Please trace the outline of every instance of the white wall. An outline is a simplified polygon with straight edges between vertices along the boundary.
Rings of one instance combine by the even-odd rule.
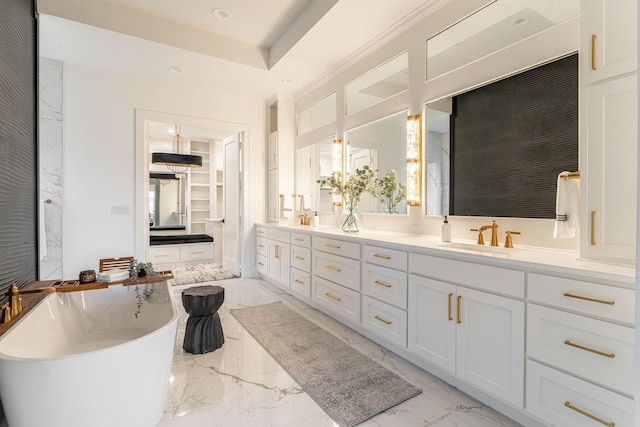
[[[245,136],[244,159],[245,183],[244,204],[246,214],[244,223],[245,247],[242,264],[247,268],[252,266],[250,227],[253,223],[264,221],[264,192],[260,190],[252,194],[251,182],[262,182],[265,174],[264,147],[264,100],[213,92],[202,86],[192,86],[174,79],[170,82],[117,74],[64,62],[63,83],[63,278],[75,278],[82,269],[97,269],[100,258],[134,255],[135,251],[135,109],[141,109],[248,125],[250,130]],[[129,208],[129,215],[112,215],[113,206]]]

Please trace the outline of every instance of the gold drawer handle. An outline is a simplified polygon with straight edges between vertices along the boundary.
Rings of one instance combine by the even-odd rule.
[[[377,315],[373,318],[379,321],[388,325],[390,325],[393,323],[390,321],[385,319],[378,315]]]
[[[300,256],[295,256],[295,260],[296,259],[304,261],[305,258]]]
[[[262,248],[266,247],[264,245],[260,244],[259,243],[258,247]]]
[[[567,297],[579,299],[588,301],[593,302],[610,305],[614,305],[615,301],[596,299],[573,294],[567,292],[563,294],[563,295]]]
[[[596,223],[596,211],[591,211],[590,233],[590,244],[592,245],[596,245],[595,231]]]
[[[391,258],[390,256],[375,254],[372,256],[383,259],[390,260]]]
[[[392,286],[392,285],[385,282],[379,280],[375,280],[374,283],[381,286],[388,288],[391,288]]]
[[[587,347],[574,343],[569,340],[565,340],[563,344],[570,346],[583,350],[602,356],[609,358],[614,358],[616,354],[612,353],[607,353]]]
[[[340,249],[340,246],[339,245],[331,244],[327,244],[329,243],[325,244],[325,248],[326,247],[334,249]]]
[[[591,38],[591,66],[592,70],[596,70],[597,69],[596,56],[596,45],[597,35],[592,33]]]
[[[336,301],[341,301],[341,298],[338,297],[334,295],[327,292],[328,293],[325,293],[326,296]]]
[[[264,264],[260,262],[257,264],[260,266],[264,266]]]
[[[325,266],[326,269],[331,270],[337,272],[341,272],[341,269],[337,267],[330,265]]]
[[[462,296],[457,296],[457,323],[460,324],[461,322],[461,309],[460,311],[461,304],[461,300]]]
[[[298,280],[300,279],[295,279],[294,282],[300,284],[304,284],[304,281]]]
[[[294,238],[295,241],[299,241],[302,242],[305,240],[301,238]]]
[[[265,232],[261,230],[258,230],[259,235],[260,234],[264,234]]]
[[[192,255],[198,254],[202,254],[205,252],[203,251],[194,251],[196,252],[191,252]]]
[[[451,303],[453,295],[453,293],[449,293],[448,296],[448,321],[452,321],[453,319],[451,309]]]
[[[591,419],[608,427],[615,427],[615,423],[613,422],[608,422],[587,412],[572,405],[569,401],[565,401],[564,406],[574,411]]]

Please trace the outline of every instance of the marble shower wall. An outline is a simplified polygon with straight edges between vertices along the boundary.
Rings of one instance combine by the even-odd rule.
[[[39,61],[39,132],[38,145],[39,167],[39,201],[41,205],[40,216],[44,210],[44,218],[40,218],[39,237],[40,241],[39,280],[62,279],[62,263],[62,84],[63,62],[41,57]]]

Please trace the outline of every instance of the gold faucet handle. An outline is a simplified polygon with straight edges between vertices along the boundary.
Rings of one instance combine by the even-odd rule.
[[[506,238],[504,247],[507,248],[513,248],[513,243],[512,234],[520,235],[521,233],[522,232],[514,231],[506,231]]]
[[[483,229],[479,229],[473,228],[475,229],[470,229],[470,231],[478,232],[478,237],[477,244],[480,245],[484,245],[483,231],[484,231]]]
[[[9,304],[8,302],[6,303],[0,307],[1,312],[0,321],[1,324],[5,324],[10,323],[12,319],[11,312],[11,307],[10,309]]]

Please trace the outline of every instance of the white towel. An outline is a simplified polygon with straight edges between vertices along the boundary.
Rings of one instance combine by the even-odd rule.
[[[290,195],[284,195],[283,200],[283,218],[290,218],[293,212],[293,197]]]
[[[105,271],[97,274],[96,279],[99,282],[113,282],[121,280],[124,280],[128,278],[130,273],[129,270],[114,269],[112,270]]]
[[[305,195],[300,195],[301,200],[300,207],[300,211],[310,211],[311,209],[311,195],[309,194],[303,194]]]
[[[47,248],[46,231],[45,208],[45,200],[41,199],[39,205],[39,259],[42,260],[47,256]]]
[[[574,238],[576,234],[576,229],[579,225],[580,186],[580,178],[568,178],[569,172],[563,171],[558,175],[557,182],[556,209],[556,217],[553,235],[554,239],[567,239]]]

